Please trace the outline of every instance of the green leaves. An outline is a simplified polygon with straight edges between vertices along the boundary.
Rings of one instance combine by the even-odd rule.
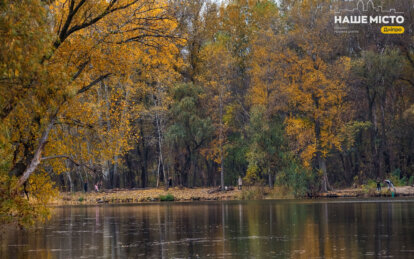
[[[171,115],[175,120],[168,130],[167,134],[167,138],[175,143],[184,146],[182,147],[188,146],[194,149],[199,149],[213,133],[213,128],[211,120],[206,114],[202,106],[202,91],[200,87],[193,84],[183,84],[176,86],[173,90],[173,103],[171,109]]]
[[[266,116],[265,110],[264,106],[256,105],[251,108],[250,117],[250,121],[246,128],[247,134],[247,139],[249,148],[246,154],[246,158],[249,163],[246,176],[246,180],[253,184],[258,178],[269,174],[274,175],[274,172],[283,167],[282,154],[285,150],[284,145],[284,133],[281,121],[277,118],[270,118]]]

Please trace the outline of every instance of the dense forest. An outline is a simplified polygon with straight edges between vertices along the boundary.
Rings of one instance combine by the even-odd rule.
[[[17,217],[24,222],[48,213],[46,207],[29,204],[27,197],[32,196],[43,206],[58,191],[76,192],[99,183],[102,188],[135,188],[179,186],[190,187],[235,185],[240,175],[247,185],[286,186],[297,196],[388,178],[411,184],[414,176],[414,20],[413,0],[373,1],[377,4],[403,11],[405,33],[398,35],[381,34],[379,25],[360,25],[358,33],[335,33],[334,11],[350,1],[332,0],[231,0],[225,1],[189,0],[0,0],[0,221],[10,221]]]

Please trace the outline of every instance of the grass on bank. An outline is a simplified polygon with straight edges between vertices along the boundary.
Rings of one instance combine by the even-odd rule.
[[[84,204],[111,203],[136,203],[162,201],[180,201],[203,200],[233,200],[238,198],[240,191],[236,189],[235,191],[221,192],[210,194],[207,192],[212,188],[183,188],[176,187],[166,190],[163,188],[133,189],[105,190],[98,192],[78,192],[72,193],[62,192],[55,196],[50,205],[69,205]]]
[[[61,193],[52,200],[50,205],[59,205],[96,204],[107,203],[111,204],[126,203],[156,202],[179,201],[217,200],[250,200],[273,199],[293,199],[306,197],[305,195],[299,196],[294,189],[282,186],[276,186],[271,189],[267,186],[243,186],[242,190],[235,189],[231,191],[223,192],[209,193],[210,188],[180,188],[176,187],[165,190],[162,188],[156,188],[128,190],[107,190],[100,192],[91,192]],[[366,184],[357,188],[335,189],[328,197],[343,197],[354,197],[367,196],[376,197],[379,193],[376,192],[376,182],[371,181]],[[403,187],[396,186],[398,195],[414,196],[414,188],[409,186]],[[387,187],[383,185],[381,196],[392,196],[387,191]]]
[[[287,187],[281,186],[275,186],[272,188],[267,187],[269,186],[244,186],[241,191],[238,197],[238,199],[243,200],[251,200],[274,199],[288,199],[301,198],[297,196],[295,196],[295,192]]]
[[[174,196],[170,193],[166,194],[168,195],[160,195],[159,198],[160,201],[174,201]]]

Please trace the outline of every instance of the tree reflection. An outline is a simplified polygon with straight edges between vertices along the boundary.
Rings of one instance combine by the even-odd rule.
[[[209,202],[141,205],[134,206],[76,207],[55,208],[56,213],[51,221],[44,225],[38,225],[36,229],[7,231],[1,239],[0,258],[43,258],[56,257],[61,258],[98,257],[110,258],[141,257],[149,258],[196,257],[247,257],[266,258],[278,256],[300,258],[320,257],[335,258],[339,257],[352,258],[368,256],[382,256],[409,257],[413,255],[412,247],[414,242],[414,209],[410,202],[393,203],[389,202],[344,202],[252,201],[250,202]]]

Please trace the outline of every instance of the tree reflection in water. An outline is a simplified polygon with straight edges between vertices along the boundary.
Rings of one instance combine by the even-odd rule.
[[[376,256],[414,257],[414,202],[409,200],[393,201],[386,200],[374,201],[337,201],[294,201],[206,202],[136,205],[73,207],[55,208],[53,217],[47,224],[38,226],[34,229],[6,231],[1,238],[0,258],[62,258],[97,257],[110,258],[143,257],[147,258],[200,257],[228,258],[233,257],[251,257],[258,258],[281,257],[308,258],[313,257],[342,258],[353,258],[371,255]]]

